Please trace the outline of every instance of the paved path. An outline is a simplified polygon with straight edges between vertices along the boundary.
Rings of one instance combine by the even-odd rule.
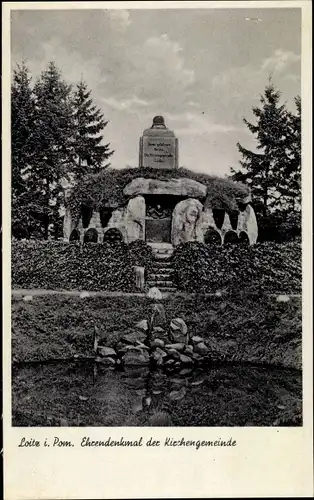
[[[147,295],[145,293],[137,292],[129,293],[118,291],[113,292],[105,291],[63,290],[30,289],[12,289],[12,296],[15,297],[29,295],[35,296],[58,295],[72,296],[79,297],[83,293],[88,293],[92,297],[130,297],[135,296],[140,297],[144,297]],[[195,293],[188,293],[176,291],[177,292],[166,292],[162,294],[164,297],[171,296],[175,295],[184,297],[189,296],[193,296],[198,295]],[[287,295],[291,298],[300,298],[303,296],[300,294],[284,294],[281,292],[274,294],[265,294],[272,297],[276,297],[279,295]],[[205,294],[198,294],[200,295],[205,296],[218,297],[214,294],[207,293]],[[222,297],[226,297],[230,294],[222,294]],[[246,295],[253,295],[253,293],[249,293]]]

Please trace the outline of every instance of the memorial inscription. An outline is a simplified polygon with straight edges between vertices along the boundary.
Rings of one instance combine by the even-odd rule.
[[[168,168],[176,168],[178,165],[178,142],[173,132],[168,129],[165,125],[162,117],[155,117],[151,128],[144,131],[143,135],[140,139],[140,166],[143,167]]]

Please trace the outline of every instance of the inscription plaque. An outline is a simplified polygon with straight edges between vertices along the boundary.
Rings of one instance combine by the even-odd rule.
[[[163,117],[158,116],[154,118],[152,127],[144,131],[143,135],[140,139],[139,163],[140,167],[167,168],[174,168],[178,167],[178,141],[173,132],[171,131],[165,126]]]

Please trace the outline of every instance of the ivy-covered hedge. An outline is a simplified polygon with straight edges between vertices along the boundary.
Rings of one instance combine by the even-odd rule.
[[[122,206],[127,203],[128,197],[124,195],[123,191],[126,185],[130,183],[136,177],[151,178],[158,180],[167,180],[173,178],[189,178],[204,184],[207,188],[207,194],[204,204],[213,208],[238,211],[237,198],[245,198],[249,193],[248,189],[245,185],[227,179],[200,173],[183,168],[173,169],[164,169],[146,168],[128,168],[118,169],[108,168],[98,174],[87,176],[74,189],[69,201],[69,205],[73,213],[77,213],[82,203],[94,209],[98,209],[103,206]]]
[[[239,292],[292,293],[301,293],[302,283],[301,241],[294,241],[289,243],[279,244],[272,242],[264,242],[253,246],[239,245],[227,245],[223,247],[208,245],[197,242],[192,242],[181,245],[176,249],[173,255],[174,279],[179,289],[186,292],[201,292],[214,293],[218,291]]]
[[[150,272],[153,266],[154,258],[152,249],[145,241],[141,240],[137,240],[132,242],[128,246],[128,250],[130,254],[131,261],[133,266],[140,266],[145,268],[146,273]]]
[[[124,243],[108,244],[110,243],[96,244],[91,243],[81,246],[75,242],[70,244],[65,242],[46,242],[35,240],[22,241],[12,240],[12,288],[37,288],[59,290],[82,290],[135,291],[135,280],[133,266],[146,264],[149,260],[148,251],[143,244],[141,251],[137,255],[134,248],[130,248]]]

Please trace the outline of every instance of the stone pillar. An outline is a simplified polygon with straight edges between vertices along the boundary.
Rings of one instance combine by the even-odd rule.
[[[65,210],[63,222],[63,236],[65,241],[69,241],[71,233],[74,228],[71,211],[69,206],[68,205],[68,201],[71,195],[72,191],[72,189],[68,187],[64,188],[64,206],[65,204],[64,210]]]
[[[72,219],[71,212],[69,208],[65,208],[65,212],[63,222],[63,236],[65,241],[69,241],[72,230]]]
[[[82,218],[80,217],[79,221],[78,226],[77,228],[80,234],[80,243],[83,244],[84,242],[85,228],[83,226],[82,222]]]
[[[145,268],[143,267],[138,266],[134,266],[133,270],[134,268],[136,286],[139,290],[143,291],[145,286],[145,277],[144,279],[145,273]]]
[[[248,236],[250,244],[251,245],[255,244],[257,240],[258,234],[258,229],[257,222],[254,210],[252,206],[248,203],[244,211],[240,212],[238,220],[237,231],[239,235],[241,232],[245,232]]]
[[[98,234],[98,242],[103,242],[104,229],[101,224],[100,214],[99,211],[94,211],[92,215],[88,229],[93,228],[97,230]]]
[[[130,199],[124,213],[123,218],[124,223],[127,233],[127,243],[137,240],[145,240],[145,227],[146,207],[145,200],[143,196],[137,196],[131,199]]]

